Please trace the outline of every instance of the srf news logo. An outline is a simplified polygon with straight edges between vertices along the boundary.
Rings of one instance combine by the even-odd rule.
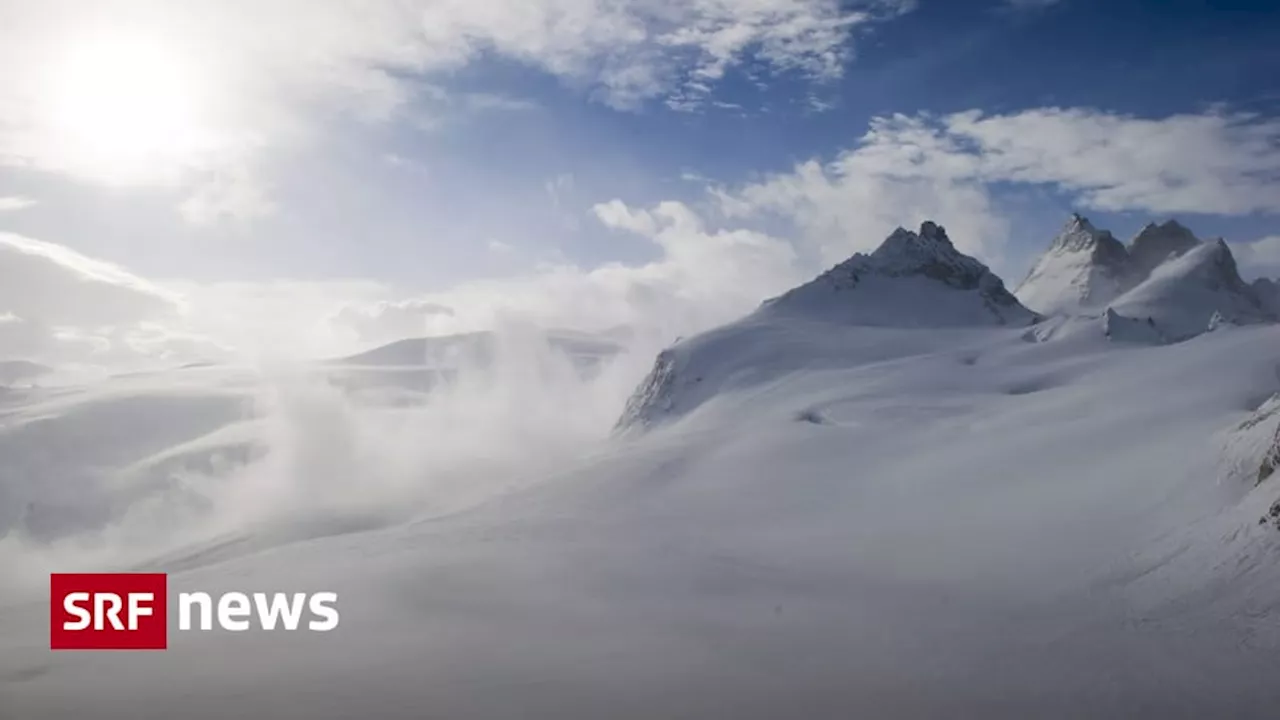
[[[163,650],[167,648],[168,616],[167,575],[162,573],[99,573],[95,574],[51,574],[50,648],[54,650]],[[183,632],[196,627],[205,631],[212,630],[215,624],[224,630],[238,632],[258,629],[272,631],[278,628],[291,631],[305,627],[308,631],[325,632],[338,627],[340,617],[336,607],[337,595],[331,592],[305,593],[224,593],[216,598],[205,592],[178,593],[178,629]],[[304,625],[304,613],[310,618]]]

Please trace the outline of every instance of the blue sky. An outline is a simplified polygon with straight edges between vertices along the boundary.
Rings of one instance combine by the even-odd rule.
[[[960,246],[990,263],[1013,285],[1073,209],[1126,238],[1148,220],[1178,216],[1204,237],[1225,235],[1254,273],[1280,273],[1280,80],[1280,12],[1264,2],[1049,0],[730,0],[602,2],[581,0],[371,3],[283,0],[261,3],[56,0],[46,4],[7,2],[6,66],[24,68],[0,88],[1,229],[121,267],[163,299],[186,302],[162,324],[181,336],[218,336],[247,297],[296,326],[300,317],[367,319],[343,341],[366,342],[409,331],[462,329],[534,304],[538,321],[592,327],[676,310],[704,323],[723,319],[854,251],[872,248],[897,224],[912,226],[929,216],[948,226]],[[303,347],[326,351],[340,342],[308,335]]]

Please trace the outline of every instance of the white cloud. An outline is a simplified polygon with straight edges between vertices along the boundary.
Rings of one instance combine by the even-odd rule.
[[[592,211],[600,222],[612,229],[625,230],[639,235],[652,236],[657,232],[654,218],[651,213],[643,211],[633,211],[626,203],[619,199],[614,199],[606,203],[601,203],[592,207]]]
[[[1005,115],[985,115],[975,110],[941,117],[896,115],[873,120],[870,130],[828,164],[811,161],[744,187],[714,190],[724,212],[735,218],[774,212],[795,223],[807,244],[825,263],[841,259],[851,252],[873,248],[894,227],[932,218],[946,224],[959,247],[997,266],[1009,228],[990,191],[994,183],[1048,185],[1071,196],[1078,206],[1102,210],[1134,210],[1163,214],[1181,212],[1237,214],[1280,211],[1280,121],[1214,112],[1145,119],[1081,109],[1046,108]]]
[[[180,357],[187,351],[204,353],[215,348],[206,341],[164,329],[177,324],[185,309],[179,296],[112,264],[89,258],[62,246],[7,233],[0,233],[0,313],[5,319],[0,325],[0,344],[4,349],[4,359],[23,358],[59,363],[91,363],[107,365]]]
[[[205,172],[189,196],[179,206],[179,211],[184,218],[194,224],[202,225],[215,223],[221,220],[246,221],[271,214],[275,209],[268,185],[261,174],[254,172],[241,161],[235,162],[228,161]]]
[[[413,299],[414,306],[446,306],[454,312],[410,316],[412,334],[441,334],[485,329],[512,322],[599,332],[625,325],[652,346],[735,318],[803,279],[790,243],[749,229],[713,230],[690,208],[679,202],[665,202],[648,209],[631,208],[616,200],[594,207],[595,214],[608,226],[648,238],[660,252],[657,260],[639,265],[607,264],[590,270],[569,264],[548,264],[521,276],[470,282]],[[337,314],[334,321],[365,330],[371,327],[396,328],[376,341],[389,341],[406,335],[397,324],[404,316],[403,303],[378,303],[354,306]],[[388,326],[376,325],[385,317],[392,318]],[[373,342],[375,338],[365,331],[363,337]]]
[[[431,100],[432,86],[421,81],[492,54],[544,70],[614,107],[625,108],[675,93],[695,104],[729,68],[749,60],[765,68],[822,81],[840,75],[854,27],[901,12],[911,4],[906,0],[868,0],[852,4],[836,0],[521,0],[276,0],[266,3],[243,0],[103,0],[99,2],[0,0],[0,63],[11,70],[0,77],[0,164],[51,170],[98,182],[157,184],[194,189],[196,197],[183,211],[195,219],[270,211],[259,182],[243,177],[259,170],[263,152],[314,140],[331,112],[366,121],[386,120],[416,96]],[[471,110],[526,109],[528,100],[466,92],[456,102]],[[56,72],[74,58],[69,84]]]
[[[21,210],[33,206],[37,204],[35,200],[30,198],[18,196],[11,196],[7,197],[0,197],[0,212],[9,212]]]
[[[945,225],[957,247],[990,263],[997,263],[1008,232],[1007,222],[996,208],[984,183],[952,168],[956,148],[928,131],[921,120],[898,118],[877,120],[856,146],[825,164],[813,160],[797,165],[794,169],[739,188],[714,191],[723,210],[729,217],[749,217],[765,213],[777,214],[793,222],[801,232],[801,250],[811,262],[827,265],[844,259],[854,252],[874,250],[896,226],[917,226],[922,220],[933,219]]]
[[[378,282],[360,279],[311,281],[281,279],[272,281],[203,283],[168,281],[165,286],[180,294],[187,306],[178,328],[197,335],[212,338],[233,349],[244,359],[263,362],[330,357],[352,352],[363,344],[357,330],[333,323],[333,318],[349,307],[374,307],[395,297],[393,290]]]
[[[641,264],[610,263],[588,269],[563,260],[543,263],[514,276],[467,282],[434,292],[410,295],[369,280],[255,283],[149,283],[115,266],[90,260],[60,247],[12,236],[0,245],[0,279],[15,278],[0,293],[0,332],[21,339],[23,333],[86,347],[95,343],[147,353],[156,329],[175,346],[183,338],[210,338],[241,351],[314,357],[335,356],[406,336],[470,331],[494,327],[513,319],[544,326],[597,331],[627,325],[657,344],[732,319],[853,252],[873,249],[896,226],[934,219],[946,224],[957,246],[1002,270],[999,256],[1009,228],[991,188],[994,183],[1049,184],[1087,206],[1168,212],[1172,209],[1227,212],[1272,208],[1275,153],[1260,140],[1273,131],[1266,121],[1216,114],[1141,120],[1079,110],[1040,109],[1009,115],[898,116],[876,120],[855,145],[824,164],[813,160],[746,186],[711,189],[717,204],[699,209],[671,201],[640,208],[617,199],[591,206],[591,214],[606,228],[650,241],[656,258]],[[1236,248],[1243,269],[1259,272],[1280,266],[1280,239],[1268,238]],[[792,241],[759,231],[758,222],[773,213],[795,225]],[[1136,137],[1152,138],[1152,151],[1167,157],[1160,171],[1134,155]],[[573,184],[565,177],[548,182],[549,204],[562,200]],[[497,238],[488,245],[495,257],[511,256],[510,247]],[[1174,145],[1190,159],[1168,157]]]
[[[611,226],[620,231],[635,232],[652,242],[657,255],[653,261],[634,265],[611,263],[590,269],[563,262],[545,263],[516,276],[467,282],[432,293],[410,297],[378,282],[357,280],[193,283],[184,281],[149,281],[110,263],[86,257],[61,245],[0,233],[0,342],[7,352],[3,359],[24,358],[55,365],[76,364],[119,368],[233,357],[261,361],[338,356],[405,337],[454,333],[525,324],[592,331],[628,327],[646,350],[736,317],[802,279],[789,243],[752,230],[712,228],[688,206],[668,201],[644,210],[615,201],[594,208],[601,218],[631,218]]]
[[[1242,274],[1247,278],[1265,277],[1280,278],[1280,235],[1266,237],[1249,243],[1232,243],[1231,248]]]
[[[349,328],[355,332],[360,342],[371,345],[389,342],[399,339],[432,335],[434,321],[452,319],[455,315],[454,310],[448,306],[429,301],[410,299],[395,301],[381,301],[373,304],[348,306],[341,309],[333,318],[333,323],[341,328]]]
[[[1143,210],[1155,213],[1193,212],[1198,213],[1241,214],[1253,212],[1280,212],[1280,119],[1218,112],[1174,115],[1154,120],[1082,109],[1046,108],[1009,115],[985,116],[977,110],[951,115],[932,129],[939,141],[949,144],[958,170],[967,169],[984,180],[1050,184],[1077,195],[1085,206],[1103,210]]]

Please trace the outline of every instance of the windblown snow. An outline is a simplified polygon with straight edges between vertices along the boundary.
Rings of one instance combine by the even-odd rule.
[[[25,718],[136,717],[453,718],[1272,717],[1280,700],[1274,665],[1280,646],[1280,330],[1239,279],[1225,244],[1172,248],[1139,283],[1097,293],[1100,234],[1073,218],[1074,234],[1051,249],[1039,278],[1071,278],[1064,314],[1012,293],[981,263],[957,252],[939,225],[895,232],[874,254],[857,256],[739,320],[664,349],[609,434],[623,401],[643,371],[623,348],[586,374],[568,351],[543,341],[504,345],[484,368],[390,401],[332,381],[344,368],[323,364],[287,372],[212,367],[109,380],[89,387],[12,389],[0,396],[4,587],[0,597],[0,715]],[[332,634],[173,632],[168,653],[49,653],[46,572],[93,568],[165,568],[171,590],[337,591],[343,623]]]

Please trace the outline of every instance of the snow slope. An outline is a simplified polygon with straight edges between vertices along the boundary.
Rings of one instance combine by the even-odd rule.
[[[1015,291],[1015,295],[1028,307],[1045,314],[1069,314],[1101,310],[1109,302],[1141,279],[1135,270],[1126,248],[1107,231],[1096,228],[1083,216],[1074,213],[1066,224]],[[1141,244],[1143,248],[1152,247],[1148,239]]]
[[[941,226],[926,221],[918,234],[899,228],[871,255],[857,254],[808,283],[764,303],[756,312],[734,323],[687,340],[659,354],[653,369],[629,400],[618,423],[618,429],[649,426],[686,413],[712,397],[743,384],[755,384],[798,371],[854,361],[877,361],[918,353],[941,338],[956,335],[960,328],[1009,325],[1025,327],[1038,319],[1004,288],[1003,282],[980,262],[957,251]],[[823,335],[826,324],[865,329],[856,335],[833,333],[817,348],[811,338]],[[928,328],[928,334],[911,330]]]
[[[1241,279],[1230,251],[1225,242],[1219,240],[1195,246],[1184,254],[1159,266],[1146,281],[1126,293],[1110,304],[1110,309],[1124,317],[1139,319],[1149,318],[1165,339],[1172,341],[1182,340],[1206,331],[1214,314],[1231,324],[1250,324],[1276,321],[1276,317],[1252,288]]]
[[[8,715],[27,718],[221,717],[248,713],[278,718],[721,717],[1270,717],[1280,693],[1274,682],[1280,532],[1259,522],[1280,488],[1256,479],[1256,460],[1240,433],[1274,433],[1277,418],[1253,412],[1280,385],[1272,327],[1229,328],[1169,347],[1116,346],[1095,335],[1028,344],[1018,328],[986,327],[927,331],[814,324],[798,326],[761,360],[804,371],[766,374],[723,391],[678,422],[640,437],[600,443],[532,484],[466,511],[222,556],[199,547],[167,558],[171,589],[338,591],[343,624],[331,635],[176,633],[166,654],[50,654],[45,646],[46,606],[14,596],[0,612],[0,686]]]
[[[156,374],[117,385],[8,397],[3,431],[26,432],[41,416],[81,418],[34,443],[10,439],[5,458],[80,454],[129,467],[172,467],[200,449],[253,440],[264,448],[200,477],[232,491],[203,493],[208,512],[184,516],[173,503],[143,517],[213,517],[219,523],[170,529],[169,538],[121,550],[113,533],[85,532],[61,542],[11,534],[0,543],[0,716],[23,718],[638,718],[1270,718],[1280,700],[1274,665],[1280,646],[1280,530],[1274,518],[1280,479],[1267,473],[1280,431],[1280,347],[1275,325],[1224,326],[1176,344],[1112,343],[1092,318],[1058,318],[1027,328],[1025,308],[999,302],[999,287],[927,227],[897,234],[889,252],[835,270],[741,320],[686,341],[667,353],[675,373],[650,376],[668,404],[648,432],[608,436],[608,419],[622,402],[610,385],[515,356],[509,367],[403,408],[356,402],[326,385],[324,368],[239,379],[214,369]],[[47,570],[168,569],[170,591],[337,591],[342,623],[332,634],[171,631],[168,653],[50,653],[47,648]],[[89,399],[162,393],[195,397],[240,393],[257,397],[252,417],[208,430],[200,399],[183,412],[160,403],[92,417]],[[1186,278],[1209,280],[1221,259],[1208,245],[1162,270],[1180,298]],[[931,301],[898,305],[879,303],[893,287],[912,287]],[[136,430],[86,443],[125,417]],[[108,482],[97,492],[134,505]]]

